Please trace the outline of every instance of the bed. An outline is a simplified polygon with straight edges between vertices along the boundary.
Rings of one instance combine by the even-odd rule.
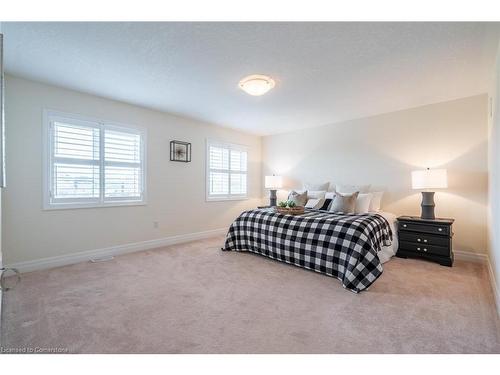
[[[263,255],[273,259],[315,271],[338,279],[346,289],[356,293],[367,289],[383,272],[382,264],[395,254],[393,238],[395,215],[380,212],[361,214],[335,214],[327,211],[307,210],[304,214],[295,216],[277,213],[273,208],[246,210],[231,224],[222,250],[229,251],[250,252]]]

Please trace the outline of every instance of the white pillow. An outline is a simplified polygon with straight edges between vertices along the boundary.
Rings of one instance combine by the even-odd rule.
[[[307,191],[308,199],[324,199],[326,194],[326,191],[309,191],[309,190]]]
[[[369,212],[370,204],[371,203],[373,194],[371,193],[368,193],[364,194],[358,194],[358,195],[355,206],[355,213],[360,214],[367,213]]]
[[[361,193],[368,193],[371,185],[369,184],[367,185],[337,185],[336,188],[337,192],[339,192],[343,194],[351,194],[357,191]]]
[[[325,201],[325,199],[326,191],[307,191],[308,200],[305,206],[305,208],[307,208],[318,209],[322,207]]]
[[[307,204],[306,202],[305,208],[316,209],[320,209],[323,205],[325,201],[325,199],[323,198],[311,198],[313,199],[308,199]]]
[[[374,212],[380,211],[381,207],[381,201],[384,193],[383,191],[381,192],[372,192],[372,197],[369,209],[369,211]]]
[[[336,192],[326,192],[325,197],[325,199],[331,199],[333,200],[335,198]]]
[[[304,190],[311,191],[328,191],[330,183],[328,182],[322,184],[318,184],[304,183]]]

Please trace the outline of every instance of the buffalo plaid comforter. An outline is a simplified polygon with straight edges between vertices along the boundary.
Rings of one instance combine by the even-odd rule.
[[[339,279],[344,287],[356,293],[366,289],[382,274],[383,268],[376,253],[385,245],[390,245],[392,238],[392,232],[386,219],[380,215],[375,213],[356,215],[335,214],[328,212],[308,209],[303,215],[296,216],[279,214],[272,208],[245,211],[232,223],[227,234],[224,248],[221,250],[231,251],[254,252],[284,262],[315,271]]]

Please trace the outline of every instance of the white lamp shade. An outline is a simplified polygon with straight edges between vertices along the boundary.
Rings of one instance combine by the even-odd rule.
[[[412,189],[422,189],[443,188],[448,188],[447,179],[447,173],[446,169],[428,169],[422,170],[412,171]]]
[[[274,176],[265,176],[265,188],[274,190],[276,189],[280,189],[282,186],[282,177],[273,175]]]

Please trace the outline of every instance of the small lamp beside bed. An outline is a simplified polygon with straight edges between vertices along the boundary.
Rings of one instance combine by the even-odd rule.
[[[422,170],[412,171],[412,188],[415,189],[422,190],[421,217],[423,219],[435,219],[434,208],[435,208],[434,197],[435,191],[428,191],[428,189],[438,189],[447,188],[447,173],[446,169],[428,169]]]
[[[278,189],[282,188],[282,177],[280,176],[273,175],[271,176],[265,176],[265,187],[266,189],[270,189],[270,206],[273,207],[277,205],[277,197],[276,193]]]

